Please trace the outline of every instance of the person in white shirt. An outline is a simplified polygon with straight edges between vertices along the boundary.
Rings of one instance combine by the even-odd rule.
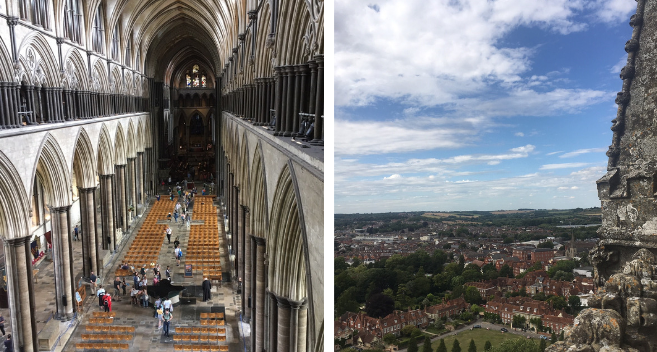
[[[168,309],[171,313],[173,310],[172,303],[170,299],[168,297],[166,300],[162,302],[162,305],[165,310]]]

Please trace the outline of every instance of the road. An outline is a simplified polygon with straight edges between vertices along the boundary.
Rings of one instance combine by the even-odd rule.
[[[481,325],[482,329],[489,329],[495,331],[499,331],[503,327],[507,328],[510,331],[506,332],[526,337],[528,336],[534,339],[539,339],[541,335],[537,334],[532,331],[522,332],[524,331],[512,329],[507,326],[499,324],[494,324],[483,321],[476,321],[470,324],[465,325],[451,332],[445,333],[440,335],[436,335],[430,340],[433,342],[442,338],[455,335],[461,332],[466,330],[470,330],[474,325]],[[406,352],[406,349],[400,349],[399,352]],[[421,343],[420,339],[417,343]]]

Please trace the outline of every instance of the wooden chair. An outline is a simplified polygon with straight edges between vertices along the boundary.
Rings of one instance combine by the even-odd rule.
[[[174,351],[183,351],[184,349],[183,345],[174,345]],[[175,340],[175,335],[174,337],[174,342]]]
[[[227,352],[229,349],[227,345],[221,345],[220,347],[220,351],[225,352]]]

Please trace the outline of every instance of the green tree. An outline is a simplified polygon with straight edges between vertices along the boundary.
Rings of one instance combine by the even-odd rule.
[[[490,351],[492,349],[492,345],[490,341],[488,339],[485,343],[484,347],[484,351]]]
[[[547,346],[546,341],[545,339],[540,339],[540,343],[539,346],[540,352],[544,352]]]
[[[551,241],[545,241],[547,242],[543,242],[538,245],[537,248],[546,248],[553,249],[554,247],[554,243]]]
[[[557,342],[557,337],[555,333],[553,332],[552,331],[550,342],[553,344]]]
[[[552,304],[553,308],[558,309],[563,309],[569,306],[568,305],[568,304],[563,296],[554,296],[547,299],[547,302]]]
[[[564,332],[563,329],[559,335],[559,341],[564,341]]]
[[[401,335],[406,337],[411,336],[412,332],[417,328],[413,325],[405,325],[401,330]]]
[[[568,303],[572,310],[574,312],[581,307],[581,300],[578,296],[574,295],[570,295],[568,299]]]
[[[473,339],[471,339],[468,349],[468,352],[477,352],[477,349],[475,343]]]
[[[356,257],[354,257],[351,266],[353,268],[357,267],[361,265],[361,260]]]
[[[535,300],[545,301],[547,298],[547,297],[543,292],[539,292],[532,297]]]
[[[502,277],[514,277],[513,272],[513,271],[508,264],[504,264],[500,270],[499,272],[499,276]]]
[[[397,345],[398,343],[398,341],[395,335],[391,333],[388,333],[383,336],[383,340],[385,344],[390,345]]]
[[[518,328],[524,327],[526,322],[526,317],[519,315],[514,315],[513,318],[513,327]]]
[[[534,325],[535,326],[538,331],[539,329],[539,331],[543,329],[542,319],[538,317],[536,317],[530,319],[530,324]]]
[[[346,263],[345,258],[340,256],[341,257],[336,257],[334,260],[334,271],[335,275],[339,274],[343,271],[348,269],[349,267],[350,266]]]
[[[455,339],[452,346],[451,352],[461,352],[460,344],[459,343],[458,339]]]
[[[422,347],[422,352],[433,352],[431,345],[431,340],[427,335],[424,340],[423,349]]]
[[[351,287],[342,293],[342,294],[337,300],[335,304],[335,309],[338,316],[343,314],[348,311],[353,312],[358,312],[360,307],[359,303],[355,299],[357,292],[356,287]]]
[[[533,340],[523,339],[512,339],[504,341],[499,345],[495,348],[491,349],[492,352],[540,352],[539,346]]]
[[[441,338],[440,341],[440,343],[437,349],[436,348],[436,352],[447,352],[447,349],[445,344],[444,339]]]
[[[482,299],[479,291],[476,287],[470,286],[469,286],[465,289],[464,296],[465,301],[471,304],[480,304],[482,303]]]
[[[408,345],[407,352],[418,352],[418,348],[416,340],[412,337],[409,341]]]

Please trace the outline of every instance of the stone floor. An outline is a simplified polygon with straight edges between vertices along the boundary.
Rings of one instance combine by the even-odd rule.
[[[213,285],[212,301],[202,302],[201,290],[193,288],[201,285],[203,277],[184,278],[184,255],[180,266],[177,266],[173,255],[173,244],[168,244],[164,235],[159,260],[163,276],[167,264],[171,267],[173,284],[189,287],[189,291],[198,292],[196,304],[184,304],[174,308],[171,329],[171,336],[175,335],[176,327],[187,327],[200,326],[200,313],[220,310],[225,307],[226,317],[226,342],[222,343],[229,346],[229,352],[243,351],[245,348],[241,341],[248,341],[248,336],[240,337],[242,333],[248,334],[248,329],[240,330],[239,317],[240,297],[231,283],[225,283],[220,287]],[[120,301],[113,300],[112,311],[116,312],[115,322],[111,325],[135,326],[134,340],[129,341],[130,351],[173,351],[173,337],[165,338],[157,328],[158,322],[153,316],[153,307],[146,308],[131,306],[129,294],[132,282],[132,278],[126,278],[128,295]],[[45,259],[37,265],[39,271],[35,288],[37,331],[41,331],[55,314],[53,266],[52,261]],[[59,343],[55,346],[54,351],[75,351],[75,344],[83,341],[80,334],[87,333],[86,328],[93,311],[100,311],[95,296],[89,294],[82,311],[74,321],[59,323],[61,333]],[[111,262],[105,269],[106,274],[102,282],[104,286],[111,287],[114,278],[113,273],[130,246],[134,236],[129,236],[123,242],[117,254],[113,255]],[[183,252],[186,253],[189,231],[188,226],[172,222],[172,241],[179,235]],[[76,282],[81,276],[82,269],[81,258],[81,241],[74,241],[74,272],[76,272]],[[221,249],[219,253],[224,269],[228,262],[225,234],[222,227],[219,231]],[[148,215],[149,206],[142,217],[135,222],[133,234],[138,232],[142,220]],[[1,313],[9,320],[9,309],[0,309]],[[222,223],[223,216],[218,208],[217,215]],[[152,272],[148,272],[149,284],[152,280]],[[12,328],[7,324],[8,334]]]

